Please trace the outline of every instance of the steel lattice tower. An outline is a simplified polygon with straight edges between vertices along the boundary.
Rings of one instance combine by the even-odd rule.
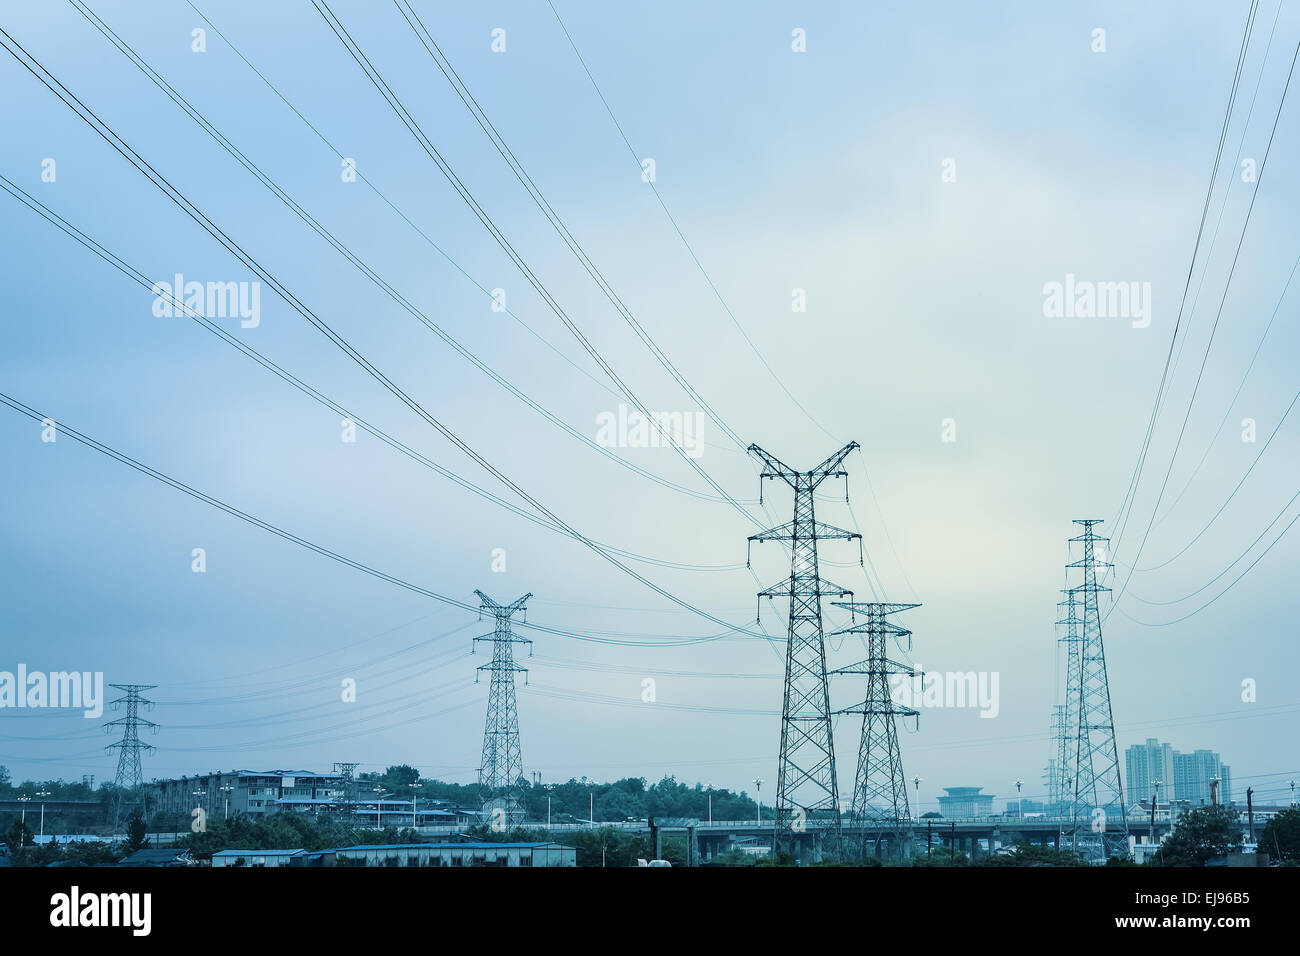
[[[152,752],[155,748],[151,745],[142,742],[139,737],[139,728],[146,727],[156,734],[159,725],[140,717],[141,705],[147,710],[153,710],[154,703],[140,696],[143,692],[154,688],[158,685],[110,684],[113,688],[123,691],[125,695],[109,704],[115,711],[125,706],[125,715],[104,725],[107,733],[116,727],[122,728],[122,739],[106,746],[105,751],[111,754],[115,749],[120,753],[115,780],[114,832],[119,824],[125,795],[128,791],[135,792],[143,782],[143,771],[140,757],[142,752]]]
[[[890,679],[892,675],[917,676],[912,667],[889,660],[887,644],[890,637],[910,639],[912,632],[887,620],[888,614],[921,606],[917,604],[836,602],[835,606],[847,609],[866,620],[836,632],[832,636],[855,634],[862,635],[867,644],[868,657],[861,662],[834,670],[831,674],[861,674],[867,676],[868,682],[862,705],[838,713],[861,713],[863,718],[851,816],[851,827],[860,831],[861,839],[858,848],[865,857],[868,831],[875,830],[875,855],[879,857],[881,835],[886,829],[893,832],[891,854],[901,856],[912,826],[896,722],[896,717],[919,717],[919,711],[898,705],[891,694]]]
[[[357,788],[354,776],[355,771],[359,764],[355,762],[334,762],[332,771],[341,777],[341,798],[339,802],[342,819],[350,822],[355,819],[353,815],[357,798]]]
[[[1127,823],[1103,645],[1098,593],[1110,590],[1099,585],[1097,568],[1109,567],[1103,547],[1110,540],[1094,534],[1094,526],[1101,523],[1099,519],[1075,519],[1085,532],[1070,541],[1083,544],[1083,558],[1067,565],[1081,570],[1084,582],[1071,590],[1076,608],[1080,610],[1077,671],[1068,688],[1075,709],[1066,713],[1073,729],[1069,769],[1073,773],[1069,829],[1072,847],[1092,862],[1103,862],[1113,856],[1129,857]]]
[[[1057,605],[1065,610],[1065,616],[1056,623],[1065,630],[1058,642],[1064,645],[1066,656],[1065,702],[1056,708],[1054,715],[1057,744],[1057,813],[1072,819],[1073,793],[1076,774],[1074,764],[1076,749],[1074,745],[1078,729],[1078,691],[1082,678],[1080,662],[1081,620],[1078,615],[1077,594],[1070,587],[1061,590],[1066,599]],[[1062,826],[1061,833],[1070,832],[1070,826]]]
[[[839,849],[841,823],[821,608],[822,596],[851,597],[852,592],[819,577],[817,546],[818,539],[861,539],[861,535],[816,521],[813,492],[827,478],[848,476],[840,464],[859,445],[854,441],[808,472],[797,472],[754,444],[747,449],[764,464],[759,481],[780,478],[794,490],[794,520],[750,537],[748,542],[790,541],[791,568],[788,580],[759,593],[759,599],[778,596],[789,598],[789,611],[775,819],[774,848],[793,845],[795,832],[802,832],[809,823],[824,822],[833,826],[832,844]]]
[[[500,605],[481,591],[475,590],[481,601],[481,611],[491,611],[495,619],[494,633],[474,638],[475,647],[479,641],[491,641],[493,645],[492,662],[478,667],[477,672],[490,671],[491,677],[479,779],[479,784],[485,804],[491,801],[505,810],[510,822],[516,822],[523,810],[517,781],[523,773],[514,675],[528,671],[514,662],[513,645],[518,643],[531,645],[531,640],[513,635],[510,620],[517,611],[524,610],[531,593],[524,595],[508,605]]]

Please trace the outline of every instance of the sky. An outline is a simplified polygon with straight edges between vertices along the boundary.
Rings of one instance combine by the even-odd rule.
[[[1061,683],[1057,616],[1075,518],[1104,518],[1116,572],[1101,611],[1118,750],[1149,737],[1223,754],[1237,798],[1285,799],[1300,762],[1290,730],[1297,708],[1292,535],[1259,556],[1292,518],[1300,423],[1288,421],[1296,331],[1298,103],[1279,105],[1300,36],[1300,7],[1260,2],[1213,191],[1205,202],[1250,4],[722,4],[412,3],[455,71],[642,335],[595,282],[499,153],[395,5],[339,0],[329,5],[460,182],[573,325],[547,304],[387,104],[311,2],[85,2],[249,161],[413,307],[414,316],[302,221],[69,4],[0,3],[2,28],[295,297],[462,442],[578,533],[628,554],[639,580],[588,546],[476,495],[363,430],[346,442],[339,417],[187,317],[155,315],[155,296],[4,194],[1,392],[210,496],[350,559],[472,606],[478,588],[504,604],[527,593],[532,645],[518,699],[524,768],[545,780],[666,776],[773,797],[777,772],[785,622],[779,601],[755,625],[756,592],[790,573],[781,545],[757,545],[746,569],[746,537],[790,518],[790,491],[760,480],[749,442],[804,471],[852,441],[848,480],[823,485],[817,518],[863,533],[866,568],[850,542],[821,543],[822,574],[866,600],[920,602],[898,619],[914,632],[909,660],[924,671],[998,674],[997,716],[969,707],[927,707],[900,732],[905,771],[924,810],[946,786],[1040,799]],[[0,670],[103,672],[106,682],[154,684],[146,779],[214,770],[417,766],[426,777],[472,782],[479,767],[488,682],[474,680],[492,621],[360,572],[244,522],[0,407]],[[153,281],[254,282],[257,278],[7,52],[3,55],[0,174]],[[532,506],[369,375],[263,281],[256,326],[214,316],[213,325],[441,467],[528,512]],[[102,721],[48,709],[0,712],[0,759],[17,780],[115,776]],[[697,459],[664,447],[601,447],[598,423],[626,402],[592,353],[650,410],[695,415],[706,409]],[[1049,315],[1045,287],[1068,279],[1146,289],[1147,316]],[[860,717],[835,719],[840,792],[852,793]],[[1174,362],[1131,511],[1123,510],[1172,341]],[[831,679],[834,709],[861,703],[861,677]],[[832,669],[862,658],[855,638],[827,640]],[[424,325],[427,320],[493,372],[488,375]],[[849,622],[827,606],[827,632]]]

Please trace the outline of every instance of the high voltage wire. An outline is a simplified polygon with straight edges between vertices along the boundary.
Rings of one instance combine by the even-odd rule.
[[[1257,8],[1257,0],[1252,0],[1242,38],[1216,152],[1179,309],[1145,435],[1128,487],[1114,522],[1118,527],[1112,550],[1117,552],[1121,546],[1128,520],[1136,503],[1136,495],[1161,406],[1183,317],[1183,313],[1221,163],[1221,159]]]
[[[188,215],[265,282],[288,304],[357,364],[431,426],[545,517],[559,525],[597,554],[663,597],[726,628],[728,633],[739,629],[693,605],[651,581],[566,523],[489,462],[391,380],[297,298],[258,262],[154,169],[34,58],[4,29],[0,27],[0,43],[28,70]],[[753,521],[753,517],[736,502],[735,507]]]
[[[1138,620],[1127,614],[1116,603],[1112,609],[1118,609],[1125,617],[1134,622],[1146,626],[1167,626],[1180,623],[1199,613],[1212,605],[1244,578],[1281,539],[1300,518],[1299,511],[1276,537],[1241,574],[1211,599],[1189,613],[1170,621],[1153,623]],[[1251,544],[1221,572],[1200,588],[1175,601],[1169,602],[1142,601],[1142,603],[1154,605],[1165,605],[1182,603],[1204,590],[1222,577],[1245,556],[1282,517],[1286,511],[1300,496],[1298,490],[1269,524]]]
[[[665,215],[720,304],[750,349],[784,393],[808,420],[829,437],[835,440],[840,440],[821,424],[796,397],[785,384],[748,334],[701,261],[665,202],[655,183],[651,180],[648,184]],[[639,169],[641,165],[641,158],[630,142],[622,126],[579,50],[568,28],[551,0],[547,0],[549,6],[584,72]],[[410,2],[405,0],[409,8]]]
[[[546,198],[436,43],[432,35],[409,3],[405,5],[395,0],[397,9],[499,154],[589,275],[641,340],[665,369],[691,398],[699,405],[738,448],[745,448],[746,444],[692,386],[645,330],[594,263]],[[325,0],[313,0],[319,8],[330,10]],[[330,15],[342,30],[342,25],[331,9]],[[373,75],[383,82],[376,68]],[[359,54],[361,49],[353,42]]]
[[[590,342],[527,264],[442,156],[422,128],[397,97],[342,24],[322,0],[311,0],[329,26],[378,91],[454,189],[532,286],[633,406],[662,432],[660,425],[645,405],[622,380],[604,357]],[[669,443],[686,463],[748,520],[756,525],[761,524],[742,505],[733,498],[671,437]]]
[[[1167,469],[1146,527],[1133,560],[1134,566],[1138,562],[1147,541],[1181,446],[1221,317],[1260,188],[1282,111],[1300,52],[1300,41],[1296,46],[1265,151],[1259,167],[1259,172],[1224,286],[1221,298],[1192,391]],[[1131,568],[1115,597],[1111,609],[1117,606],[1132,577],[1133,572]]]
[[[1300,255],[1294,264],[1267,324],[1258,342],[1251,359],[1228,404],[1216,430],[1199,461],[1192,471],[1182,490],[1163,515],[1155,522],[1158,527],[1173,512],[1188,490],[1208,458],[1231,413],[1262,350],[1263,345],[1269,334],[1282,304],[1300,265]],[[1140,573],[1164,566],[1160,564],[1137,569]]]
[[[1205,258],[1205,265],[1202,269],[1196,292],[1193,297],[1189,314],[1189,325],[1195,314],[1213,256],[1220,228],[1235,177],[1229,176],[1224,189],[1219,212]],[[1282,6],[1282,0],[1279,0],[1274,19],[1261,61],[1256,82],[1240,135],[1236,156],[1240,158],[1257,101]],[[1176,374],[1182,355],[1185,350],[1189,335],[1185,334],[1174,359],[1170,374]]]
[[[1140,569],[1146,571],[1163,568],[1187,552],[1209,529],[1228,506],[1254,470],[1275,437],[1300,399],[1300,391],[1297,391],[1287,408],[1255,457],[1228,496],[1200,530],[1179,550],[1163,562]]]
[[[478,613],[477,607],[407,581],[340,554],[253,516],[142,463],[80,432],[61,421],[57,426],[59,432],[92,449],[228,514],[332,560],[412,592],[469,612]],[[588,642],[624,646],[665,647],[713,642],[732,633],[749,633],[716,619],[728,629],[717,635],[659,641],[626,641],[601,638],[532,623],[521,625],[536,631]],[[0,402],[37,422],[43,422],[49,417],[0,391]]]
[[[306,210],[223,134],[196,108],[162,77],[128,44],[80,0],[68,1],[157,87],[299,218],[346,259],[377,287],[447,345],[504,389],[572,437],[630,471],[673,490],[702,500],[725,502],[723,497],[698,491],[654,474],[601,445],[542,405],[478,357],[396,289]]]
[[[169,297],[174,308],[183,313],[284,381],[413,460],[461,487],[526,520],[566,537],[574,537],[560,526],[518,506],[452,472],[326,396],[182,302],[174,292]],[[144,288],[153,290],[153,283],[144,273],[132,266],[5,177],[0,173],[0,187],[47,221]],[[659,567],[695,571],[738,571],[744,565],[702,565],[671,561],[618,548],[602,542],[595,542],[605,549],[627,559]]]

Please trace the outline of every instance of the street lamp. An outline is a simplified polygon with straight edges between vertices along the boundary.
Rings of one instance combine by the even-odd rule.
[[[555,786],[554,784],[546,784],[544,788],[548,791],[547,796],[547,830],[550,831],[551,827],[551,810],[552,792]]]
[[[417,826],[416,817],[416,795],[420,785],[418,782],[414,782],[407,785],[412,789],[412,824],[413,828]]]
[[[45,802],[44,798],[50,795],[49,791],[42,789],[35,794],[35,796],[41,798],[40,836],[43,843],[44,827]]]
[[[376,796],[377,822],[377,829],[382,829],[382,800],[384,796],[393,795],[384,791],[382,787],[376,787],[372,789]]]
[[[32,797],[28,795],[21,795],[17,798],[22,804],[22,808],[20,835],[20,849],[22,848],[25,837],[25,815],[27,803],[31,801]]]
[[[919,821],[920,817],[919,784],[923,780],[918,776],[914,776],[913,781],[916,794],[917,814],[917,818]]]
[[[1023,802],[1021,792],[1023,781],[1018,778],[1015,782],[1018,798],[1018,818],[1023,819]]]
[[[223,795],[223,804],[224,808],[223,813],[223,819],[228,820],[229,798],[229,794],[235,789],[233,785],[224,785],[219,788]]]
[[[708,792],[708,825],[712,827],[712,793],[711,793],[713,786],[711,783],[706,783],[706,789]]]
[[[1296,783],[1294,779],[1289,781],[1291,792],[1291,805],[1294,806],[1295,804],[1295,791]]]
[[[758,823],[761,827],[761,786],[764,781],[762,778],[755,778],[754,782],[758,796],[756,801],[758,810]]]

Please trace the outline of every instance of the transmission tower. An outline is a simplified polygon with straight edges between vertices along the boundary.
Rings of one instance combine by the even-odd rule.
[[[479,779],[485,809],[504,811],[508,822],[515,823],[522,818],[523,808],[517,780],[523,775],[514,675],[528,671],[514,662],[513,644],[532,644],[531,640],[514,635],[511,630],[511,618],[517,611],[524,610],[531,593],[524,595],[508,605],[501,605],[482,592],[475,590],[481,601],[481,611],[489,611],[495,618],[495,632],[474,639],[475,647],[479,641],[492,641],[493,655],[491,663],[480,666],[477,671],[490,671],[491,677]]]
[[[827,478],[848,476],[840,464],[858,445],[854,441],[808,472],[797,472],[754,444],[747,449],[763,463],[760,480],[780,478],[794,490],[794,520],[750,537],[748,542],[790,541],[791,569],[788,579],[758,594],[759,600],[780,596],[790,599],[773,848],[793,847],[796,833],[804,832],[811,823],[826,823],[832,827],[831,840],[834,850],[840,847],[841,825],[821,608],[822,596],[851,597],[852,592],[819,577],[817,543],[821,539],[861,539],[861,535],[824,524],[815,519],[814,491]]]
[[[105,723],[105,731],[111,733],[116,726],[122,728],[122,739],[106,746],[106,752],[111,754],[116,749],[119,754],[115,783],[114,832],[119,824],[126,793],[131,792],[133,796],[143,782],[141,753],[149,753],[155,750],[153,746],[142,742],[139,737],[139,728],[146,727],[156,734],[159,725],[140,717],[140,709],[153,710],[153,702],[142,697],[143,692],[154,688],[158,685],[109,684],[114,688],[124,692],[125,696],[112,701],[110,705],[115,711],[125,707],[125,716]]]
[[[915,604],[835,602],[835,606],[850,610],[855,618],[860,615],[866,619],[830,636],[861,634],[867,644],[868,658],[855,664],[834,670],[831,674],[861,674],[867,676],[868,682],[863,704],[838,713],[862,713],[863,719],[852,807],[851,828],[860,831],[860,852],[865,856],[869,831],[875,833],[875,855],[879,856],[882,833],[892,831],[891,854],[902,857],[911,826],[911,820],[896,723],[898,717],[919,717],[919,711],[896,704],[891,693],[890,676],[916,677],[916,671],[908,665],[889,660],[887,647],[889,638],[910,640],[912,632],[887,620],[887,615],[920,606]]]
[[[1106,559],[1105,547],[1109,539],[1098,536],[1093,527],[1101,522],[1096,519],[1075,519],[1085,531],[1070,541],[1082,545],[1083,557],[1066,567],[1081,570],[1083,582],[1070,590],[1075,607],[1080,613],[1077,668],[1067,687],[1073,710],[1066,711],[1072,732],[1069,768],[1072,774],[1069,831],[1072,848],[1092,862],[1104,862],[1112,856],[1129,856],[1128,832],[1104,652],[1099,607],[1099,593],[1110,589],[1099,586],[1097,569],[1111,566]]]
[[[1058,642],[1064,646],[1066,658],[1065,702],[1054,709],[1054,731],[1057,744],[1056,765],[1056,787],[1057,815],[1072,819],[1073,792],[1075,773],[1073,762],[1076,756],[1074,744],[1078,729],[1078,691],[1082,678],[1080,647],[1082,631],[1076,592],[1069,588],[1063,588],[1062,593],[1066,598],[1057,606],[1064,609],[1064,616],[1056,623],[1064,630]],[[1071,828],[1062,825],[1061,833],[1069,832]]]
[[[343,820],[350,822],[355,818],[353,814],[357,797],[357,786],[354,777],[355,771],[359,764],[355,762],[334,762],[332,771],[340,776],[342,796],[341,803],[341,816]]]

